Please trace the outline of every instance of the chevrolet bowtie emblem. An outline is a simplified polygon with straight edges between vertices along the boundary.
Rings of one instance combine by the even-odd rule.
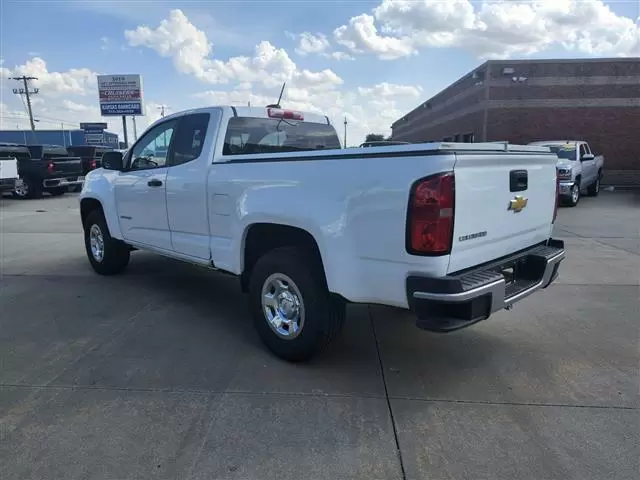
[[[527,205],[528,201],[528,199],[522,196],[519,195],[510,201],[509,205],[508,210],[512,210],[515,213],[521,212]]]

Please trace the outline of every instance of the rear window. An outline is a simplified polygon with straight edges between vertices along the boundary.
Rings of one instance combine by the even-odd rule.
[[[331,125],[318,123],[269,118],[232,117],[228,124],[223,150],[223,155],[235,155],[265,153],[278,153],[317,150],[322,149],[341,149],[340,141],[335,130]]]
[[[45,158],[45,159],[65,157],[69,156],[69,155],[65,147],[49,146],[28,145],[27,148],[28,148],[33,159],[40,159]]]
[[[69,155],[73,156],[88,157],[93,157],[95,151],[95,147],[81,146],[71,146],[67,148]],[[101,157],[102,153],[103,152],[99,152]]]

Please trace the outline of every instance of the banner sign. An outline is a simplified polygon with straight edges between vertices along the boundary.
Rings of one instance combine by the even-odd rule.
[[[102,116],[120,116],[127,115],[142,116],[145,114],[144,109],[142,82],[141,76],[137,74],[128,74],[126,75],[98,75],[97,78],[100,108]]]

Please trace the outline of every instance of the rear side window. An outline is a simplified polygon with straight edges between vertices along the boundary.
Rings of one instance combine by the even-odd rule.
[[[199,113],[185,116],[181,118],[173,145],[174,151],[172,165],[179,165],[193,160],[197,158],[201,155],[203,146],[205,139],[210,117],[209,113]]]
[[[232,117],[228,123],[223,150],[223,155],[236,155],[266,153],[278,153],[327,149],[341,149],[340,141],[334,128],[327,124],[271,118]]]

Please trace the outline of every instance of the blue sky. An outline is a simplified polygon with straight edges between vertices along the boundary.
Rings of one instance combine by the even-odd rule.
[[[639,56],[640,40],[634,44],[640,7],[639,1],[605,2],[599,0],[523,3],[511,1],[487,2],[462,0],[406,2],[389,0],[340,2],[311,0],[303,2],[189,1],[13,1],[3,0],[1,17],[2,65],[6,72],[16,72],[35,58],[45,63],[39,105],[34,105],[37,114],[76,123],[80,114],[93,117],[85,120],[96,120],[97,95],[91,84],[83,84],[83,94],[64,89],[64,79],[79,77],[73,69],[101,73],[140,73],[144,78],[145,98],[149,105],[147,122],[157,117],[157,104],[168,104],[173,111],[227,98],[237,101],[251,94],[256,102],[279,92],[269,79],[289,78],[292,105],[328,111],[333,118],[348,114],[358,137],[368,130],[387,130],[392,120],[472,69],[487,57],[516,57]],[[297,71],[321,72],[330,69],[342,82],[305,81],[283,62],[270,64],[261,77],[257,74],[247,82],[228,74],[223,84],[211,78],[227,68],[210,62],[240,56],[255,57],[255,46],[264,41],[285,52]],[[154,32],[177,9],[186,20],[178,26],[197,40],[200,33],[213,47],[209,53],[179,66],[175,59],[195,51],[188,42],[181,47],[182,29],[160,39]],[[10,93],[14,82],[4,79],[1,87],[2,120],[12,126],[22,107],[19,98]],[[298,54],[302,32],[326,36],[327,47],[321,52]],[[124,33],[146,25],[149,31],[137,34],[137,46]],[[353,57],[349,60],[337,60],[327,56],[336,50]],[[73,112],[64,110],[65,99],[77,108]],[[368,18],[378,31],[371,34],[367,27]],[[338,36],[334,30],[344,25],[344,34]],[[386,92],[383,96],[370,97],[375,91]],[[173,53],[160,53],[165,46]]]

